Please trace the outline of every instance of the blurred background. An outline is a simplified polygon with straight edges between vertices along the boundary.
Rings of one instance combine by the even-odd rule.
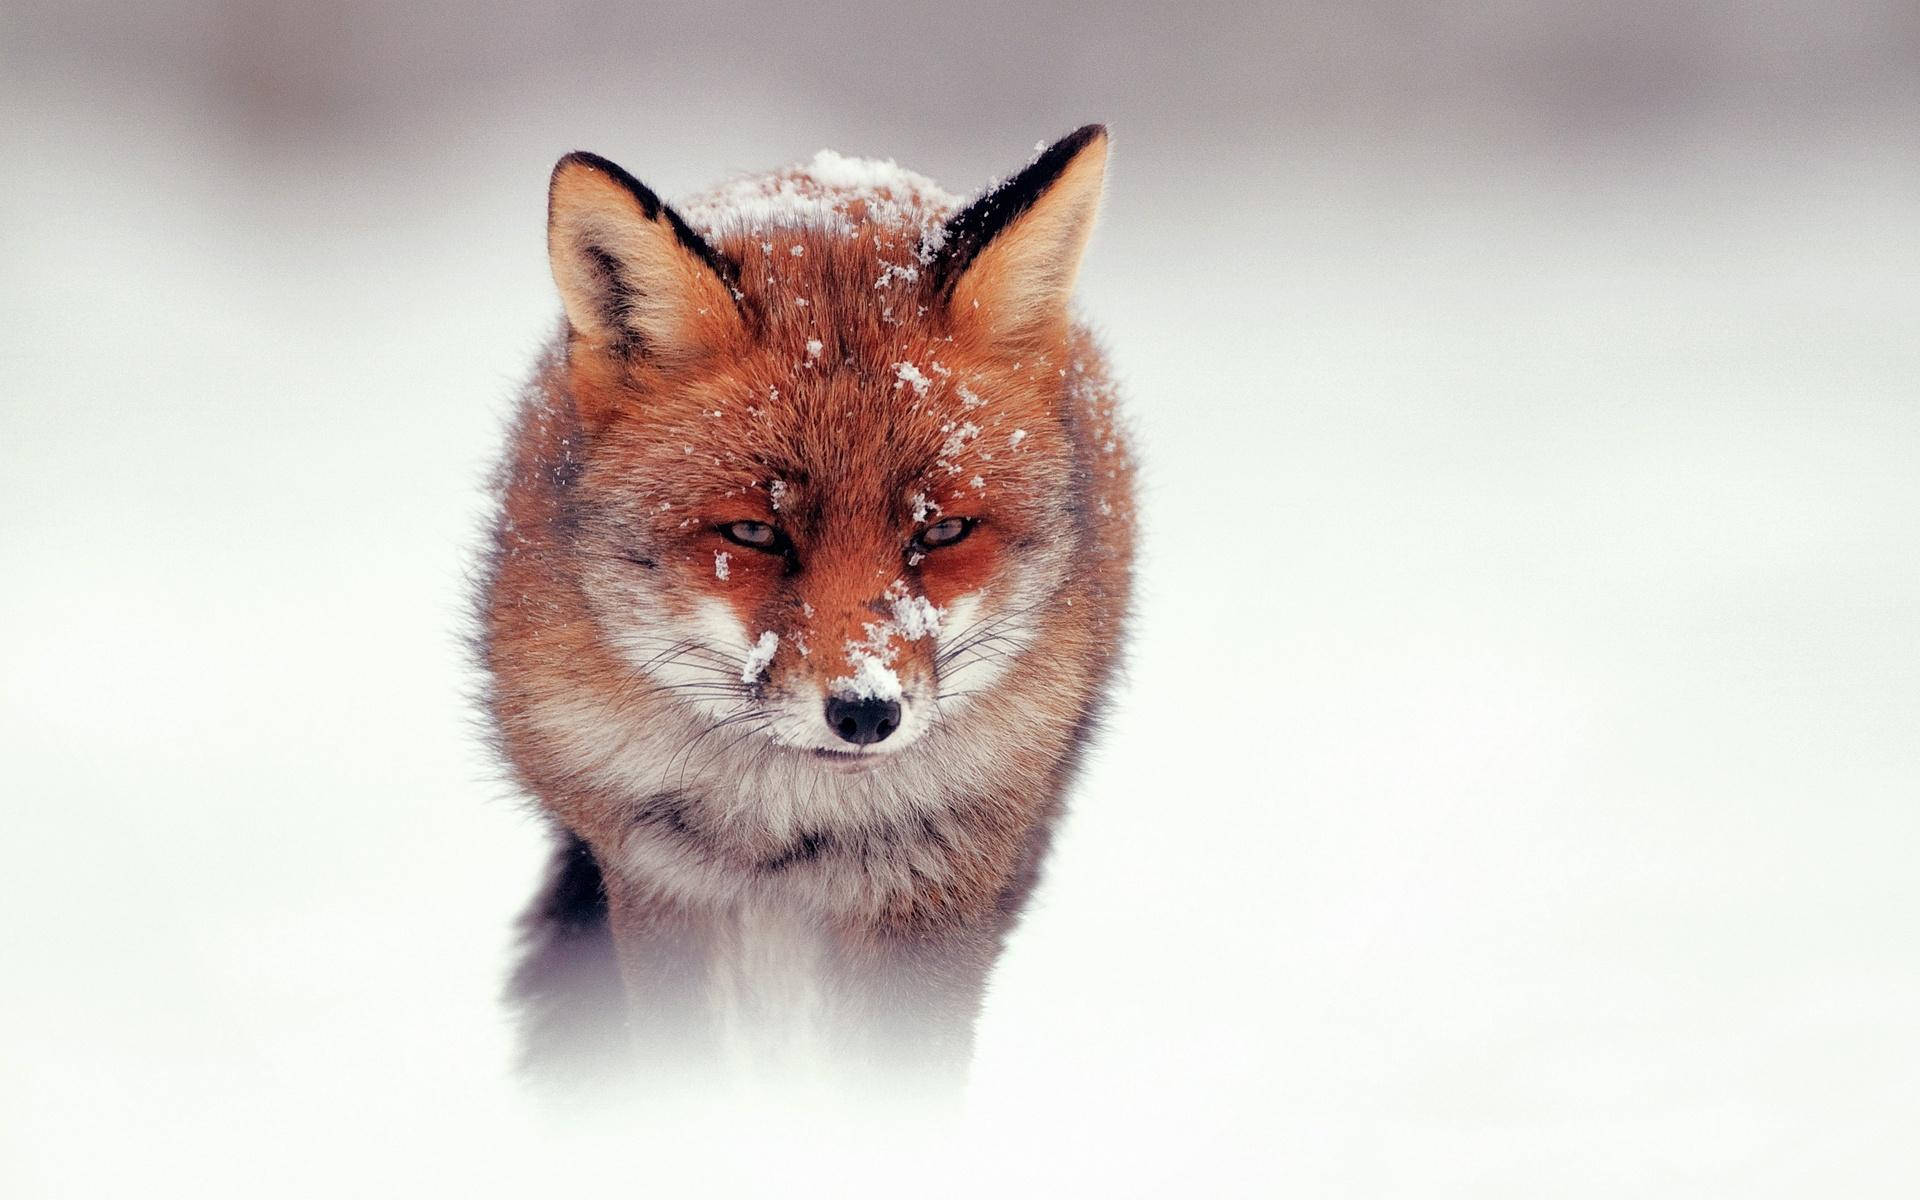
[[[1130,396],[1145,473],[1146,538],[1132,679],[990,1000],[960,1146],[891,1182],[936,1194],[1494,1196],[1914,1194],[1920,1026],[1920,7],[1898,0],[1103,5],[689,4],[9,0],[0,16],[0,1184],[8,1196],[518,1193],[577,1171],[629,1189],[719,1195],[765,1147],[723,1128],[560,1130],[531,1114],[509,1080],[510,1031],[496,998],[543,836],[480,746],[460,637],[485,480],[519,381],[557,316],[542,247],[546,171],[568,149],[598,150],[668,195],[830,148],[902,161],[964,194],[1021,165],[1035,143],[1102,119],[1116,138],[1108,202],[1080,287]],[[770,1165],[789,1191],[829,1193],[883,1149],[844,1129],[843,1153]]]

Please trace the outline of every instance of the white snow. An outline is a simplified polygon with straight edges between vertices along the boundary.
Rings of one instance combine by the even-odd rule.
[[[845,155],[830,149],[820,149],[805,166],[806,173],[815,180],[830,187],[858,194],[886,191],[945,195],[944,191],[928,177],[900,166],[894,159],[871,159]]]
[[[768,491],[770,504],[774,512],[781,512],[789,491],[789,485],[785,480],[775,479],[768,484]]]
[[[959,199],[929,179],[892,161],[857,158],[822,149],[808,161],[776,172],[743,176],[683,201],[677,206],[688,222],[709,235],[735,229],[764,232],[787,228],[808,228],[845,235],[856,231],[856,217],[883,228],[902,229],[918,235],[917,250],[923,263],[941,239],[943,219],[959,205]],[[791,253],[804,253],[797,244]]]
[[[834,696],[844,699],[863,699],[898,700],[904,695],[901,681],[893,669],[877,655],[856,645],[849,645],[848,656],[855,668],[854,675],[837,677],[829,681],[829,690]]]
[[[910,283],[918,278],[919,272],[917,267],[906,265],[882,262],[881,271],[874,284],[875,290],[887,288],[896,278]]]
[[[970,421],[951,426],[949,435],[941,448],[940,455],[943,460],[950,460],[960,454],[971,441],[981,434],[981,427]]]
[[[777,650],[780,639],[775,631],[769,630],[761,633],[743,660],[741,676],[742,681],[748,683],[757,682],[761,674],[771,662]]]
[[[716,578],[723,581],[729,579],[730,573],[730,554],[725,551],[716,551],[714,559],[714,573]]]
[[[927,395],[932,381],[914,364],[902,361],[894,363],[894,370],[899,382],[895,384],[896,389],[903,385],[910,385],[918,397]]]
[[[818,359],[824,348],[824,343],[820,338],[808,339],[805,346],[808,360],[813,361]]]
[[[939,633],[942,611],[924,596],[908,594],[904,586],[897,582],[888,591],[895,633],[909,641],[935,636]]]
[[[851,233],[854,227],[845,214],[839,198],[792,176],[750,176],[727,183],[681,204],[682,215],[693,227],[710,236],[735,228],[758,230],[780,227],[810,227],[838,233]]]
[[[1028,435],[1027,431],[1022,428],[1016,428],[1010,433],[1008,441],[1010,448],[1017,448],[1020,444]]]

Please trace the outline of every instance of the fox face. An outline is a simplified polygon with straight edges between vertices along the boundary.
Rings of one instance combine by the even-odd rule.
[[[1085,428],[1105,385],[1067,311],[1074,274],[1096,210],[1106,154],[1104,130],[1090,126],[1046,151],[1018,176],[966,207],[913,173],[823,154],[808,166],[727,186],[678,214],[615,165],[589,155],[569,155],[553,174],[548,245],[569,324],[562,379],[579,423],[548,467],[563,486],[578,585],[595,632],[646,694],[670,702],[743,753],[793,756],[847,771],[866,771],[979,708],[1017,729],[1026,700],[1001,689],[1091,544],[1088,527],[1125,518],[1098,496],[1100,431]]]
[[[891,396],[907,358],[844,362],[780,384],[739,386],[743,363],[678,397],[676,420],[662,412],[607,434],[608,448],[582,479],[592,557],[586,589],[598,624],[631,666],[711,719],[755,726],[778,745],[838,760],[869,760],[910,746],[936,720],[992,686],[1000,663],[1024,647],[1033,627],[1020,610],[1056,586],[1071,515],[1057,482],[1073,470],[1068,447],[1040,404],[1022,412],[1020,384],[929,346],[887,350],[916,357],[929,379],[924,399]],[[957,391],[991,387],[1003,410],[982,427]],[[883,422],[880,446],[858,448],[861,427],[890,399],[906,410]],[[935,391],[940,370],[963,382]]]

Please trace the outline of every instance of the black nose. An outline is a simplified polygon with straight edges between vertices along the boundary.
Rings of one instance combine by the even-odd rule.
[[[838,736],[848,742],[860,745],[876,743],[889,737],[899,726],[901,709],[897,702],[870,698],[851,700],[831,698],[826,701],[825,718]]]

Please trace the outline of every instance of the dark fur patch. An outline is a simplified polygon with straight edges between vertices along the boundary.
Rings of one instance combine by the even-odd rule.
[[[762,861],[760,865],[761,870],[769,872],[779,872],[797,864],[814,861],[834,847],[834,841],[827,833],[804,833],[786,850],[780,854]]]
[[[943,246],[931,267],[934,291],[944,299],[984,248],[1041,197],[1082,149],[1106,131],[1103,124],[1088,124],[1056,142],[1019,173],[973,201],[947,222]]]
[[[634,812],[633,823],[669,835],[682,845],[712,859],[725,858],[729,855],[713,835],[699,826],[697,811],[684,795],[670,792],[650,797]],[[809,832],[801,834],[783,850],[752,864],[762,871],[776,873],[800,864],[811,862],[840,848],[835,839],[824,832]]]
[[[582,840],[570,834],[555,855],[546,891],[536,900],[535,919],[551,922],[566,930],[574,931],[605,921],[607,917],[607,903],[601,871],[591,848]]]
[[[521,1018],[521,1068],[533,1076],[559,1082],[616,1081],[623,1069],[618,1052],[625,1039],[626,1007],[609,923],[602,874],[589,846],[571,834],[563,833],[548,867],[547,881],[521,920],[523,954],[509,982],[507,997]]]
[[[631,353],[635,340],[628,332],[627,316],[639,294],[638,289],[633,287],[619,259],[596,243],[581,247],[581,253],[593,262],[603,296],[599,309],[608,326],[624,331],[615,347],[620,354]]]
[[[682,842],[704,851],[712,851],[711,839],[689,820],[689,806],[684,796],[673,791],[647,797],[633,812],[632,823],[639,826],[649,826],[669,832]]]

